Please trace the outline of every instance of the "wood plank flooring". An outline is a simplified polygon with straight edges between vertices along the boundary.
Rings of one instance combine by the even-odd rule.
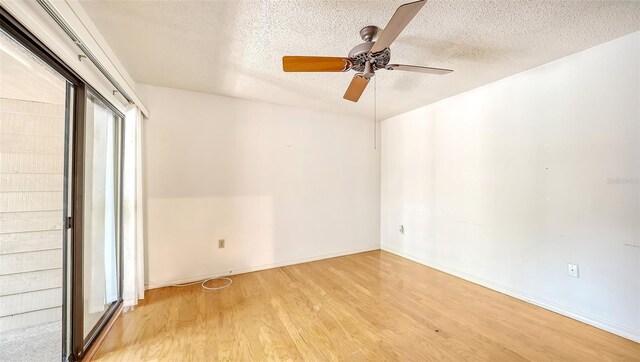
[[[192,361],[230,360],[234,361],[299,360],[319,361],[342,360],[462,361],[468,360],[515,361],[529,360],[536,361],[640,361],[640,344],[625,339],[565,317],[383,251],[374,251],[348,256],[234,276],[234,285],[220,292],[204,292],[199,285],[179,288],[165,288],[148,291],[144,302],[119,318],[96,353],[94,361],[149,361],[153,360]]]

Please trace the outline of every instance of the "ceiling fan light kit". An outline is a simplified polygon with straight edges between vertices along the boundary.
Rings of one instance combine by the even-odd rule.
[[[384,30],[374,25],[366,26],[360,30],[360,37],[364,42],[354,47],[348,54],[348,58],[334,57],[296,56],[283,56],[283,71],[288,72],[345,72],[351,70],[358,72],[353,78],[343,98],[357,103],[364,91],[370,79],[374,76],[376,71],[381,69],[390,70],[395,70],[442,75],[449,73],[453,70],[412,65],[390,64],[391,56],[390,46],[393,42],[425,4],[427,0],[421,0],[402,5],[397,9]]]

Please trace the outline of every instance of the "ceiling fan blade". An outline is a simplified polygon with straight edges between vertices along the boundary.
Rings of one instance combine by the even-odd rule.
[[[401,5],[396,11],[384,29],[371,49],[371,53],[376,53],[381,51],[390,46],[393,42],[426,3],[426,0],[421,0]]]
[[[411,65],[393,64],[386,65],[386,69],[391,70],[397,70],[415,72],[432,74],[439,75],[445,75],[453,72],[453,70],[447,69],[428,67]]]
[[[283,69],[286,72],[342,72],[350,70],[352,64],[350,60],[346,58],[336,57],[299,56],[286,56],[282,57]]]
[[[369,80],[363,77],[362,73],[357,73],[353,78],[349,85],[349,86],[344,95],[343,98],[349,100],[353,102],[358,102],[367,85]]]

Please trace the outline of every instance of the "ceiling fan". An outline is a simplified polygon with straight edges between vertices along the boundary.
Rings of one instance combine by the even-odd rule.
[[[346,58],[340,57],[292,56],[283,56],[283,71],[288,72],[345,72],[352,69],[358,72],[353,78],[343,97],[349,101],[357,102],[364,91],[370,79],[375,75],[375,71],[382,69],[406,71],[442,75],[452,72],[454,70],[420,66],[396,64],[389,64],[391,55],[389,47],[425,4],[427,0],[421,0],[402,5],[397,9],[384,30],[372,25],[367,26],[360,30],[360,36],[364,42],[358,45],[351,50]]]

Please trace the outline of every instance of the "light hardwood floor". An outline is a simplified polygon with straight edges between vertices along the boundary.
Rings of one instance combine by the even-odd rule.
[[[108,361],[170,360],[177,361],[231,360],[240,361],[287,360],[452,361],[475,360],[508,361],[532,360],[619,361],[640,361],[640,344],[636,343],[499,293],[382,251],[365,253],[234,276],[234,285],[220,292],[205,292],[198,286],[149,290],[142,304],[119,318],[96,353],[95,360]]]

